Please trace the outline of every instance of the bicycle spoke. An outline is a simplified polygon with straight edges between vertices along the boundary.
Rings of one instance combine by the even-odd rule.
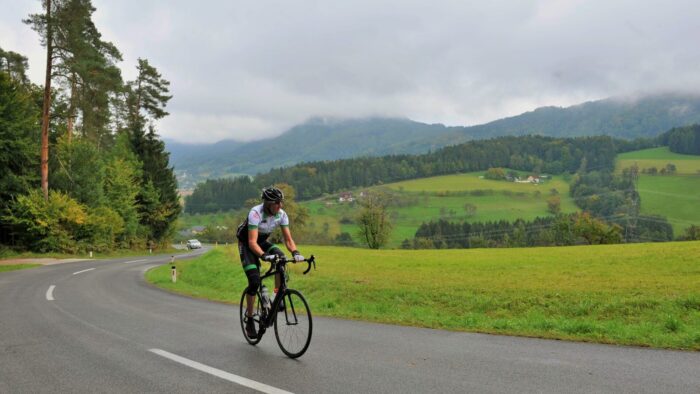
[[[278,343],[285,354],[293,358],[298,357],[304,353],[308,347],[310,342],[312,330],[312,321],[310,311],[307,304],[300,293],[295,290],[289,290],[284,296],[284,320],[280,313],[275,321],[275,332]]]

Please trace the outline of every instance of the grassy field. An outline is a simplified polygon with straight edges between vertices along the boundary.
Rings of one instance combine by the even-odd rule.
[[[39,264],[18,264],[6,265],[0,264],[0,273],[5,272],[18,270],[25,269],[34,268],[40,266]]]
[[[303,291],[316,315],[453,330],[680,349],[700,349],[700,242],[511,249],[429,250],[372,250],[334,247],[306,246],[300,249],[317,255],[318,270],[306,276],[301,275],[301,267],[292,267],[290,287]],[[179,277],[177,284],[170,283],[169,264],[147,272],[147,279],[159,286],[185,294],[236,304],[247,282],[233,248],[219,248],[196,260],[177,262]]]
[[[636,163],[642,169],[653,167],[660,169],[671,163],[677,166],[677,172],[673,175],[640,175],[638,186],[642,204],[642,212],[648,214],[658,214],[666,217],[673,226],[675,236],[680,235],[691,224],[700,224],[700,156],[677,154],[669,151],[667,147],[663,147],[630,152],[619,155],[616,164],[617,172]]]
[[[638,189],[641,197],[643,213],[664,215],[673,226],[675,236],[679,235],[692,224],[700,225],[700,175],[674,176],[659,176],[641,175],[638,184]]]
[[[412,239],[419,226],[424,222],[443,218],[452,221],[480,221],[513,220],[520,218],[527,220],[551,215],[547,210],[547,200],[550,196],[550,189],[556,189],[561,199],[562,212],[575,212],[577,209],[569,195],[568,183],[560,177],[556,177],[541,185],[527,184],[481,179],[482,172],[468,173],[419,179],[389,184],[382,186],[396,192],[406,201],[398,207],[392,207],[389,211],[395,227],[387,247],[398,247],[404,239]],[[355,235],[357,231],[357,226],[340,222],[344,218],[352,220],[356,215],[359,208],[358,204],[338,203],[335,197],[302,203],[310,210],[315,228],[327,228],[330,235],[342,231]],[[474,204],[477,208],[475,215],[468,215],[465,209],[466,203]]]
[[[679,154],[671,152],[668,147],[655,148],[624,153],[619,155],[616,160],[616,169],[618,172],[625,168],[631,167],[636,162],[640,170],[655,167],[659,170],[670,163],[675,165],[677,169],[676,173],[679,175],[700,175],[700,156]]]

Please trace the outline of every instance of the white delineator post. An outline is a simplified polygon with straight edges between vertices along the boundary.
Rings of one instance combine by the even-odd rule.
[[[174,266],[174,261],[175,257],[173,256],[171,256],[171,278],[173,283],[176,283],[177,279],[177,272],[175,264]]]

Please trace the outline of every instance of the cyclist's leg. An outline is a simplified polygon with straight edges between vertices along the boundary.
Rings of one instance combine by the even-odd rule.
[[[267,254],[274,254],[280,257],[284,257],[284,253],[278,246],[267,241],[265,241],[259,244],[263,250]],[[280,273],[275,275],[275,289],[279,289],[281,284],[281,278]]]
[[[260,264],[259,260],[246,244],[239,242],[238,244],[240,257],[243,268],[248,280],[248,286],[246,290],[247,312],[248,317],[252,316],[255,302],[255,296],[261,282],[260,275]]]

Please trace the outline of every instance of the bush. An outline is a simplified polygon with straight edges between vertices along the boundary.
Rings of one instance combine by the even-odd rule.
[[[38,252],[52,252],[75,253],[81,251],[106,251],[114,249],[118,238],[125,231],[124,221],[118,213],[107,207],[88,208],[61,191],[50,191],[48,200],[44,200],[42,190],[31,190],[27,195],[20,195],[10,204],[9,213],[2,218],[10,225],[13,236],[18,246]]]
[[[78,250],[76,235],[80,233],[80,229],[88,219],[85,207],[67,195],[60,192],[50,191],[48,201],[44,199],[42,191],[37,189],[30,191],[28,195],[21,195],[9,206],[10,213],[3,218],[11,225],[13,234],[20,244],[39,252],[47,252],[54,251],[72,253]]]

